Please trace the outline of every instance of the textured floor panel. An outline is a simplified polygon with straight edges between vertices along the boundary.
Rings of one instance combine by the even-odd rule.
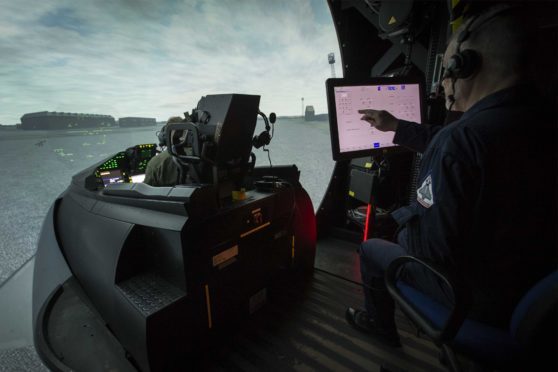
[[[302,289],[295,285],[287,284],[278,291],[274,291],[266,308],[256,314],[250,322],[246,322],[238,333],[212,356],[211,369],[246,371],[379,371],[381,366],[387,366],[393,371],[444,371],[437,359],[437,349],[432,343],[415,337],[413,329],[405,318],[398,314],[397,323],[403,347],[398,349],[386,346],[372,338],[353,329],[345,322],[344,313],[347,305],[360,305],[363,300],[363,293],[359,286],[323,273],[316,272],[306,288]]]
[[[321,272],[317,272],[306,280],[296,280],[291,276],[285,276],[282,281],[269,289],[268,303],[251,317],[228,323],[231,328],[214,339],[210,347],[197,350],[193,358],[183,360],[177,370],[186,370],[188,362],[195,366],[192,370],[244,371],[380,371],[381,366],[387,366],[391,372],[410,371],[444,371],[437,359],[437,348],[430,342],[415,337],[413,327],[398,313],[396,319],[403,347],[395,348],[385,345],[368,335],[357,331],[347,324],[344,314],[347,305],[363,303],[363,294],[360,286]],[[9,351],[5,358],[11,367],[26,368],[33,359],[27,355],[22,358],[22,364],[17,364],[19,351]],[[82,358],[97,357],[98,353],[90,354],[93,347],[84,345]],[[85,359],[74,360],[73,366],[81,366]],[[59,334],[78,334],[73,331]],[[59,349],[57,354],[63,354]]]

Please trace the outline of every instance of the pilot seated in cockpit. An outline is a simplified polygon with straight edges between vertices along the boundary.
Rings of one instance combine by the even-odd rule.
[[[178,183],[179,171],[178,166],[173,159],[173,157],[165,148],[162,152],[151,159],[148,163],[146,167],[144,183],[153,186],[165,187],[174,186]],[[160,146],[165,147],[167,146],[165,133],[169,124],[177,123],[181,123],[185,121],[189,121],[189,117],[184,118],[178,117],[170,117],[162,129],[159,136]],[[187,135],[187,131],[175,131],[172,136],[173,139],[183,141],[185,136]],[[189,148],[185,148],[186,155],[188,154]]]

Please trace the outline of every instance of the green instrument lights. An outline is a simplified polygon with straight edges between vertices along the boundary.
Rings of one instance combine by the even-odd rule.
[[[125,154],[123,153],[118,153],[118,154],[109,160],[102,164],[99,168],[101,170],[113,169],[120,168],[120,166],[123,162],[125,159]]]

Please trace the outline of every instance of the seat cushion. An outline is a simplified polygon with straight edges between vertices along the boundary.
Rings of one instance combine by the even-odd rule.
[[[539,282],[522,298],[513,313],[510,326],[510,330],[513,336],[527,343],[533,340],[533,334],[540,326],[546,316],[555,309],[558,302],[558,271],[554,271]],[[525,322],[526,318],[530,321]]]
[[[521,350],[510,333],[506,330],[470,319],[466,319],[459,331],[454,341],[453,346],[455,350],[483,363],[495,366],[504,366],[512,363],[520,358]],[[400,281],[396,284],[405,298],[427,319],[434,325],[439,328],[443,327],[450,313],[449,309],[416,289]]]

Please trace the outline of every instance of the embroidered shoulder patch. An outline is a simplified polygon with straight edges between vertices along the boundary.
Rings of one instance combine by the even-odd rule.
[[[417,190],[417,200],[420,204],[426,208],[430,208],[434,203],[434,199],[432,185],[432,178],[430,174],[423,182],[421,186]]]

